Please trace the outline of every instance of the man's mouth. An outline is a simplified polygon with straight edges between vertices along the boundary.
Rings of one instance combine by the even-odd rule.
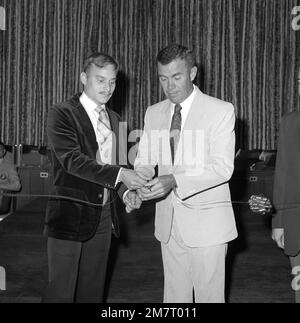
[[[99,93],[100,95],[105,96],[107,97],[111,95],[111,93]]]

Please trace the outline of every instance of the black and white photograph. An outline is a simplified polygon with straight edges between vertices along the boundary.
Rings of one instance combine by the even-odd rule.
[[[0,0],[0,303],[88,303],[96,305],[98,319],[201,319],[201,303],[300,303],[300,0]]]

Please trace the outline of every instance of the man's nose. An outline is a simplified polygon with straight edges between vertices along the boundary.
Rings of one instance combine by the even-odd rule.
[[[167,89],[170,90],[174,89],[175,87],[175,85],[173,81],[171,80],[169,80],[167,84]]]
[[[105,83],[107,84],[104,84],[104,88],[105,92],[110,93],[111,89],[111,85],[109,83]]]

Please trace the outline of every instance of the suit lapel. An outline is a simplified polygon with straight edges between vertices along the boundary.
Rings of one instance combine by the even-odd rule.
[[[199,123],[202,118],[204,114],[203,94],[197,87],[195,96],[188,114],[184,125],[182,129],[177,151],[176,151],[174,163],[173,167],[173,171],[179,166],[184,164],[184,153],[183,149],[186,149],[188,145],[186,145],[191,143],[190,140],[192,140],[193,145],[195,140],[196,131],[199,127]],[[184,140],[184,136],[186,136],[185,138]]]
[[[167,133],[167,138],[168,142],[167,143],[162,145],[162,148],[160,156],[160,163],[164,166],[168,168],[168,171],[171,171],[172,165],[172,159],[170,145],[170,139],[169,135],[170,133],[171,113],[171,109],[172,103],[168,100],[167,100],[162,110],[161,119],[162,120],[160,124],[160,130],[162,134]],[[160,139],[164,141],[165,141],[165,137],[164,137]]]
[[[78,119],[79,124],[80,123],[83,130],[85,136],[89,138],[88,142],[91,143],[92,149],[96,157],[96,153],[98,149],[98,145],[96,139],[96,137],[93,126],[88,115],[85,110],[83,106],[79,103],[76,109],[74,111],[76,112],[74,112]]]

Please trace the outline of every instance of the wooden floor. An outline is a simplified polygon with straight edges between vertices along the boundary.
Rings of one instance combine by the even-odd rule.
[[[226,290],[227,302],[234,303],[292,303],[294,298],[291,286],[290,266],[287,258],[275,245],[270,237],[270,218],[252,214],[246,207],[235,210],[239,233],[239,238],[230,244],[227,259],[227,286]],[[163,284],[163,275],[160,250],[160,245],[153,236],[154,224],[153,206],[147,204],[138,213],[130,215],[122,214],[122,238],[118,240],[113,239],[108,274],[108,285],[106,295],[107,303],[157,303],[162,302]],[[46,239],[42,235],[45,206],[45,200],[35,200],[21,210],[11,215],[0,222],[0,266],[4,268],[6,273],[6,290],[0,290],[0,303],[14,303],[19,302],[36,303],[40,301],[47,279]]]

